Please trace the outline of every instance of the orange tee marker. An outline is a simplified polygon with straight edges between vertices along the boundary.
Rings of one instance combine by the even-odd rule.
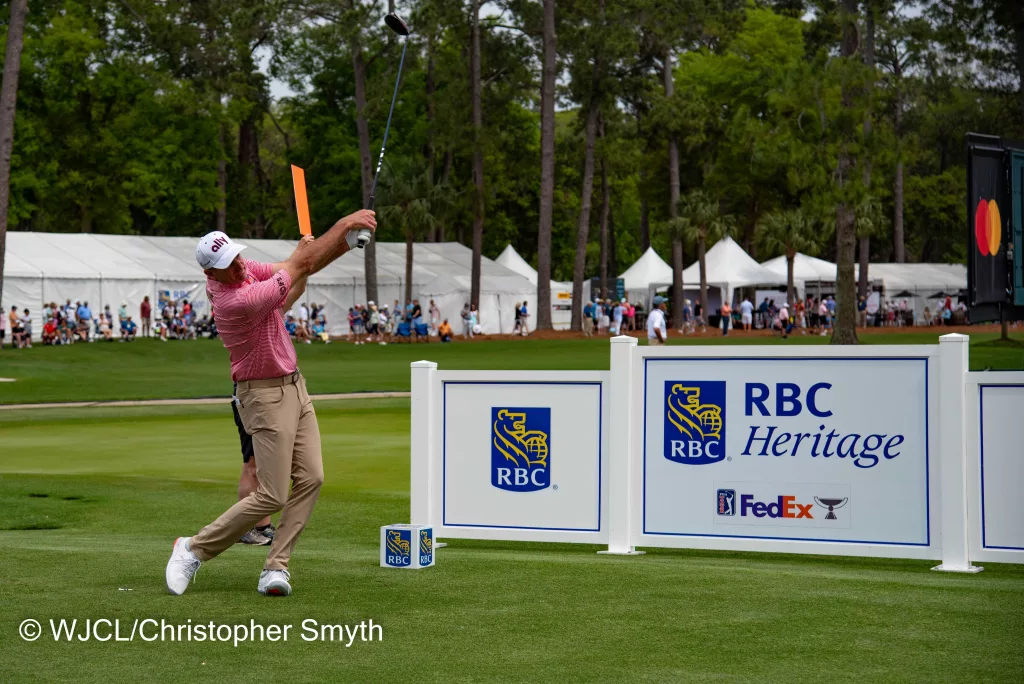
[[[291,164],[293,179],[294,194],[299,224],[300,233],[303,235],[311,235],[311,225],[306,191],[306,187],[303,169]]]

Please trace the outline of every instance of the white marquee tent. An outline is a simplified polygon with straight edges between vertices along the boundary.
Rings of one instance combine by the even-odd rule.
[[[709,309],[713,311],[720,307],[723,299],[733,303],[735,290],[744,287],[786,285],[786,275],[781,276],[759,264],[744,251],[742,247],[730,237],[725,237],[708,250],[705,256],[707,286],[719,290],[717,298],[709,293]],[[700,266],[698,260],[682,271],[684,287],[689,292],[699,291],[700,279]]]
[[[632,302],[642,302],[646,304],[649,300],[648,291],[650,287],[672,282],[672,269],[654,250],[652,246],[645,253],[619,277],[623,279],[627,298]]]
[[[188,298],[200,316],[208,308],[204,277],[194,258],[195,238],[20,232],[8,232],[1,303],[30,309],[35,315],[43,302],[88,301],[96,314],[108,303],[114,311],[122,301],[127,302],[129,312],[137,313],[143,297],[147,295],[157,311],[162,301]],[[305,301],[325,304],[331,334],[347,333],[347,309],[365,301],[364,251],[354,250],[309,279]],[[430,298],[423,287],[445,277],[466,280],[465,293],[468,301],[471,249],[457,243],[418,243],[414,245],[413,296],[423,300]],[[511,330],[512,316],[495,307],[503,306],[507,298],[531,301],[531,317],[535,319],[535,287],[518,274],[484,257],[481,261],[485,292],[497,298],[481,302],[481,319],[497,321],[507,318]],[[377,243],[379,305],[405,299],[405,243]],[[245,257],[266,262],[284,261],[297,244],[287,240],[243,240]],[[38,336],[41,326],[35,325],[33,332]]]
[[[519,274],[499,275],[482,275],[481,279],[479,323],[484,334],[509,334],[513,331],[515,316],[515,304],[526,300],[529,315],[528,327],[531,331],[535,329],[537,308],[536,287]],[[440,310],[442,320],[447,319],[457,335],[463,332],[462,310],[469,301],[471,282],[469,274],[459,275],[441,275],[420,288],[420,302],[434,300]]]
[[[794,281],[810,281],[834,282],[836,278],[836,264],[825,260],[803,254],[798,252],[794,257]],[[788,269],[786,256],[782,255],[764,262],[761,265],[784,279],[788,277]]]
[[[555,329],[568,329],[571,322],[572,282],[563,283],[551,280],[550,284],[552,301],[552,324]],[[538,279],[538,273],[515,249],[512,245],[508,244],[501,254],[495,259],[495,263],[523,276],[536,286]],[[589,281],[584,281],[584,300],[589,299],[590,285]]]

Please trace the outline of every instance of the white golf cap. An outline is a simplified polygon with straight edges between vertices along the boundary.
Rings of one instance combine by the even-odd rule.
[[[198,241],[195,254],[198,263],[202,269],[222,269],[228,267],[245,246],[234,242],[224,233],[220,231],[210,232]]]

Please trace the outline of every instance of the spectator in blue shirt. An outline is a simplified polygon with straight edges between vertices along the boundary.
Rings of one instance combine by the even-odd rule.
[[[584,307],[583,312],[583,332],[586,337],[592,337],[594,326],[594,306],[589,300]]]
[[[134,322],[129,315],[126,319],[122,320],[120,328],[121,332],[121,341],[132,341],[135,339],[137,326],[135,322]]]
[[[83,342],[88,340],[90,325],[92,321],[92,314],[87,301],[77,308],[76,315],[79,324],[76,330]]]

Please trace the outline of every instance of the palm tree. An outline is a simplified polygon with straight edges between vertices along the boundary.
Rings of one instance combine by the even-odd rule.
[[[694,190],[683,199],[680,212],[683,220],[683,236],[690,242],[696,244],[700,275],[700,302],[704,317],[708,316],[706,257],[707,242],[715,242],[731,233],[734,222],[732,216],[720,214],[719,203],[702,190]]]
[[[413,162],[400,164],[390,168],[381,192],[381,202],[378,211],[382,222],[400,227],[405,238],[406,246],[405,281],[405,300],[413,299],[413,281],[414,241],[436,227],[451,204],[450,192],[446,185],[432,183],[428,171],[422,161]]]
[[[797,300],[794,278],[794,260],[797,253],[815,255],[820,251],[824,234],[814,226],[814,221],[800,208],[766,213],[757,224],[758,231],[757,240],[760,247],[768,252],[782,252],[787,258],[787,298],[791,306]]]

